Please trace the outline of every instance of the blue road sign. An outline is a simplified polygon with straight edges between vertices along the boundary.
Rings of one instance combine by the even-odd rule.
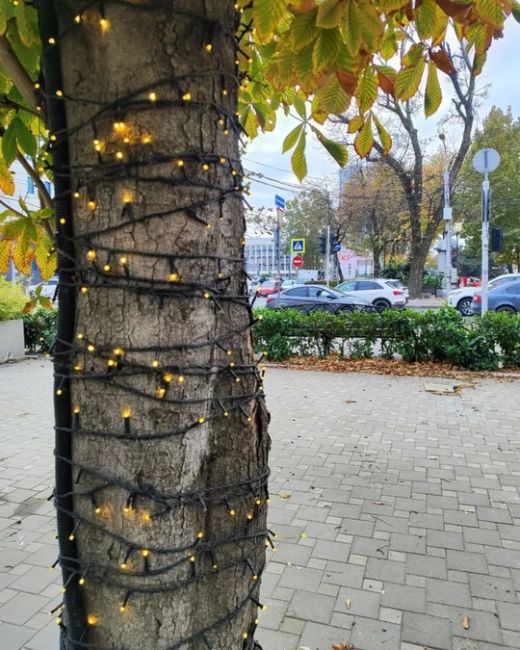
[[[290,246],[291,254],[304,254],[305,252],[305,239],[303,238],[294,238],[290,240]]]
[[[282,197],[278,195],[275,195],[275,207],[282,210],[285,210],[285,199]]]

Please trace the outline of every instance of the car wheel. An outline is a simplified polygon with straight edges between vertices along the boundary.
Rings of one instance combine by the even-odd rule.
[[[353,306],[349,305],[345,305],[338,307],[338,309],[336,311],[337,314],[345,313],[349,313],[353,312],[355,308]]]
[[[373,302],[373,306],[380,311],[382,311],[390,308],[391,304],[386,300],[382,299],[378,299]]]
[[[471,316],[472,314],[471,303],[472,305],[472,298],[465,298],[461,300],[460,300],[458,304],[457,303],[457,308],[461,315],[464,316]]]
[[[495,310],[498,312],[511,313],[516,313],[516,311],[514,307],[508,305],[504,305],[499,307]]]

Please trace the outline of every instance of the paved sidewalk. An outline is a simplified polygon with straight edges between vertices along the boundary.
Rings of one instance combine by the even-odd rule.
[[[424,382],[448,383],[446,379],[402,378],[354,374],[338,374],[269,369],[267,380],[268,401],[273,417],[271,432],[273,438],[270,524],[278,533],[278,550],[272,554],[262,584],[262,599],[269,607],[262,615],[258,636],[265,650],[332,650],[332,643],[351,642],[357,650],[489,650],[520,647],[520,499],[520,382],[479,381],[477,389],[465,389],[460,395],[440,396],[424,392]],[[47,568],[55,559],[53,512],[47,499],[52,485],[52,438],[50,362],[34,360],[0,367],[0,648],[7,650],[57,650],[57,628],[46,612],[61,599],[58,575]]]

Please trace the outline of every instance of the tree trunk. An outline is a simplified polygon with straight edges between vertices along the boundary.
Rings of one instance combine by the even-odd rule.
[[[410,260],[410,271],[408,287],[409,289],[410,298],[420,298],[422,295],[422,281],[427,255],[427,249],[425,253],[421,248],[412,253]]]
[[[78,0],[56,0],[60,31],[56,33],[64,85],[46,77],[46,92],[50,98],[63,91],[68,129],[56,132],[56,161],[65,147],[70,155],[70,166],[56,162],[56,181],[71,203],[70,215],[57,203],[61,245],[73,243],[74,256],[61,264],[60,310],[73,310],[74,340],[59,331],[68,354],[57,368],[58,408],[68,410],[71,426],[58,428],[58,436],[70,438],[71,458],[57,459],[61,471],[69,475],[73,512],[67,513],[67,490],[57,488],[57,509],[71,529],[60,531],[61,562],[67,584],[63,630],[64,646],[136,650],[225,648],[232,650],[253,649],[260,579],[268,536],[266,529],[268,422],[250,336],[251,313],[246,296],[243,255],[244,224],[236,110],[238,84],[234,35],[237,15],[230,0],[190,0],[105,3],[103,12]],[[41,15],[42,24],[49,24],[49,15]],[[49,12],[48,1],[39,11]]]
[[[377,246],[373,246],[373,260],[374,268],[373,272],[375,277],[380,277],[382,272],[381,262],[381,258],[382,248]]]

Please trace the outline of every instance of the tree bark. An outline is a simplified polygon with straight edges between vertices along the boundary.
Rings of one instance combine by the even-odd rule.
[[[71,215],[57,214],[58,220],[72,218],[75,256],[72,261],[75,299],[74,340],[69,341],[68,374],[57,376],[58,385],[72,386],[60,395],[71,410],[71,446],[73,505],[71,539],[79,556],[66,590],[81,590],[84,608],[80,615],[86,627],[81,642],[93,648],[136,650],[252,649],[266,541],[268,417],[262,397],[261,377],[255,363],[249,327],[252,316],[246,295],[243,256],[244,221],[240,189],[241,174],[235,113],[238,87],[234,33],[236,17],[232,1],[192,0],[105,3],[105,14],[76,0],[57,0],[63,88],[68,123],[66,132],[56,134],[59,144],[68,146],[71,167],[54,170],[75,196]],[[68,626],[64,635],[65,647],[73,648]],[[65,611],[64,626],[78,612]],[[58,89],[46,86],[46,92],[53,96]]]

